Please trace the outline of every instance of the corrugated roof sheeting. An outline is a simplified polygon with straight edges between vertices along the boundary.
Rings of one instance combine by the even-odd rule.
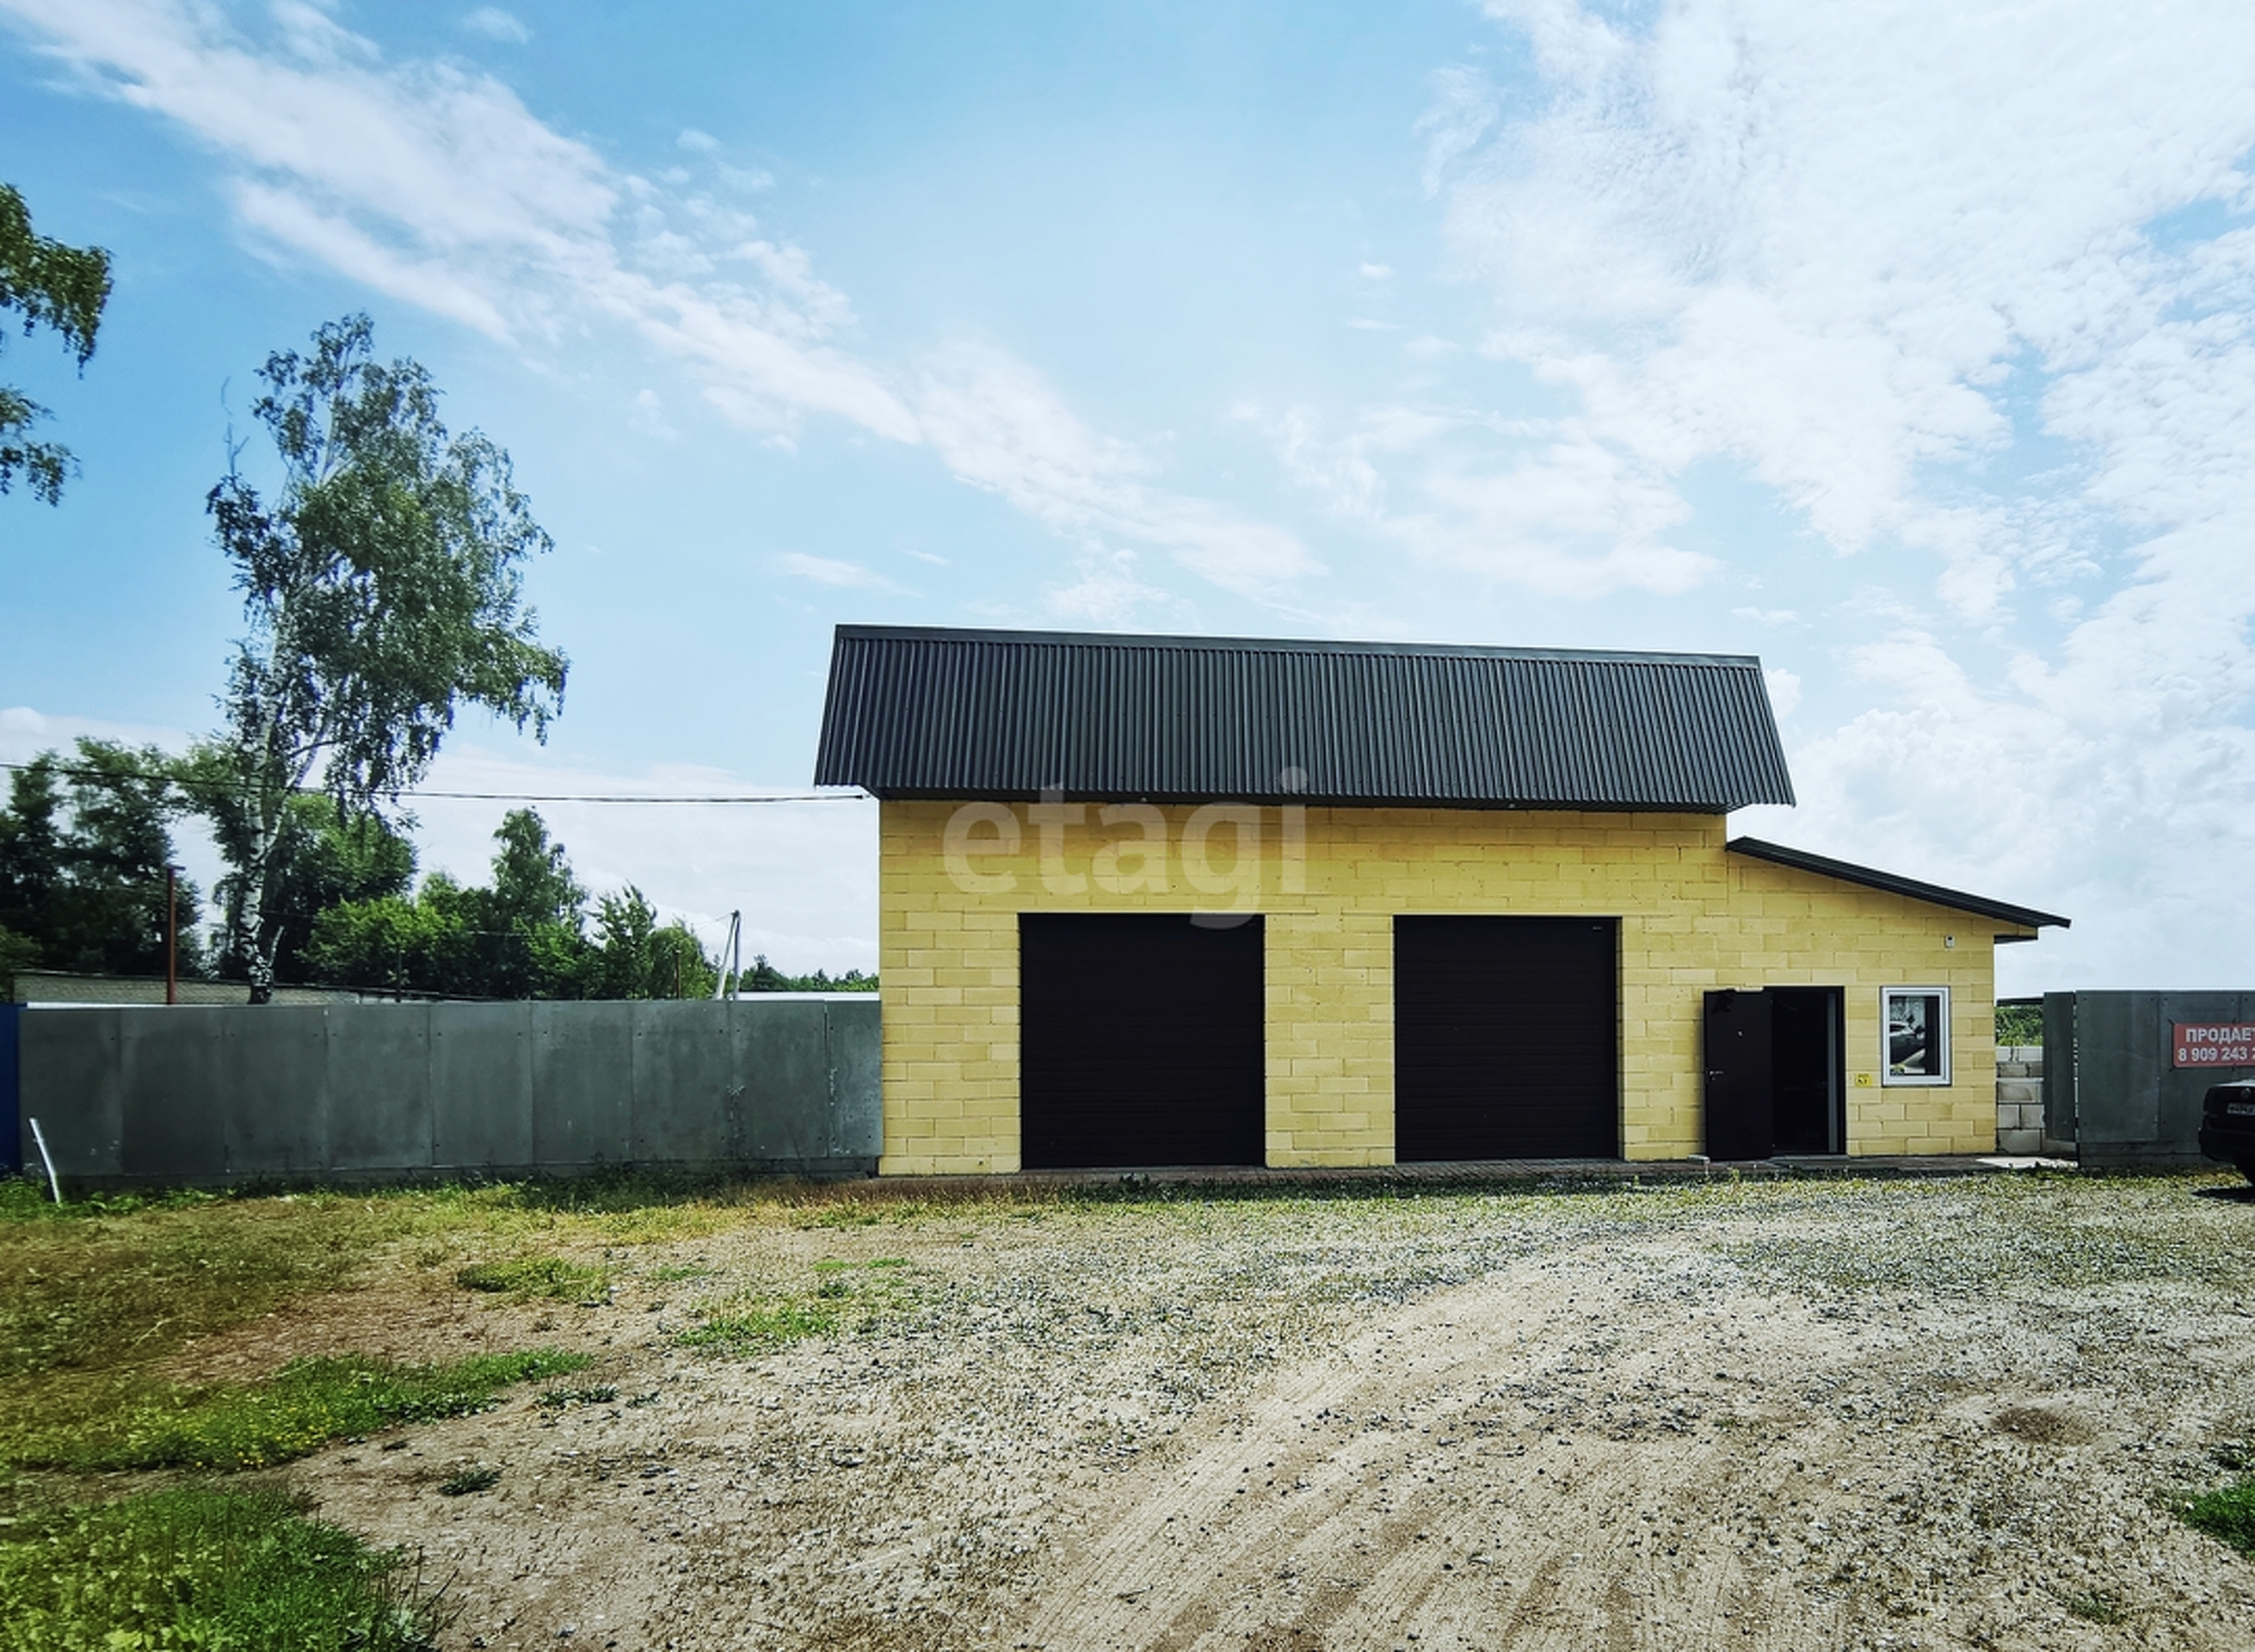
[[[1683,809],[1712,812],[1794,798],[1758,661],[1746,657],[888,628],[838,628],[816,783],[859,785],[879,797],[1029,799],[1051,789],[1083,799],[1301,801],[1340,804]]]

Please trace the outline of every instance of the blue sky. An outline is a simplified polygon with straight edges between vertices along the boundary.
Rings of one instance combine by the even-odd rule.
[[[118,290],[82,379],[46,339],[11,341],[0,371],[49,404],[84,467],[60,509],[0,500],[0,757],[93,730],[177,741],[207,726],[237,612],[200,510],[263,355],[356,308],[446,388],[449,417],[500,439],[558,547],[529,577],[545,633],[575,661],[566,714],[548,748],[466,722],[432,784],[465,791],[794,790],[809,777],[830,628],[837,621],[987,623],[1758,652],[1770,669],[1802,806],[1748,812],[1733,827],[2074,915],[2075,931],[2000,956],[2006,988],[2237,982],[2255,908],[2247,621],[2255,606],[2254,16],[2230,4],[2154,7],[2132,37],[2090,6],[1788,4],[1080,6],[188,6],[161,0],[0,0],[0,168],[46,233],[113,250]],[[753,945],[797,967],[874,960],[874,826],[864,805],[546,810],[588,879],[641,885],[711,931],[739,905]],[[478,872],[499,805],[422,804],[425,864]]]

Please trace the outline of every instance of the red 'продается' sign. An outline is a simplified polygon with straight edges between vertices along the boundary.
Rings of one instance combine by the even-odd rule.
[[[2255,1023],[2173,1023],[2173,1067],[2178,1069],[2209,1067],[2255,1067]]]

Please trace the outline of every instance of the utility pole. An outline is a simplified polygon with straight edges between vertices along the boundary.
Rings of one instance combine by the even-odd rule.
[[[165,1004],[173,1007],[178,1002],[178,947],[177,881],[179,868],[174,864],[167,862],[165,869],[167,900],[165,955]]]

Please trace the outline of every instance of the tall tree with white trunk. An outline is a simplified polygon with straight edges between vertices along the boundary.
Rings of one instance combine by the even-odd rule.
[[[230,871],[221,885],[233,953],[248,971],[254,1003],[270,1000],[279,923],[273,907],[292,842],[290,798],[310,790],[327,794],[342,817],[395,818],[402,794],[425,777],[460,706],[479,704],[541,740],[561,706],[568,661],[537,640],[536,615],[521,601],[523,565],[552,544],[513,484],[508,453],[476,431],[452,437],[438,416],[439,390],[414,361],[377,362],[364,314],[321,327],[308,355],[279,351],[259,370],[265,390],[253,407],[281,460],[281,487],[270,504],[234,466],[207,497],[218,538],[243,593],[249,632],[238,643],[221,702],[225,728],[193,749],[181,780],[208,820]]]

